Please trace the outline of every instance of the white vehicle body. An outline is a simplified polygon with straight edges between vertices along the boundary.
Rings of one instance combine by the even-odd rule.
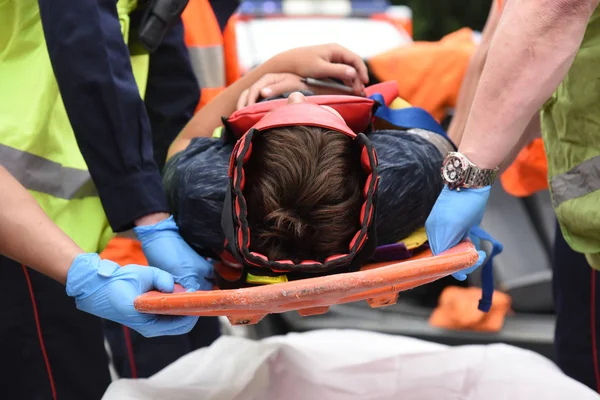
[[[392,21],[411,21],[412,15],[410,8],[403,6],[390,6],[384,14],[389,20],[381,18],[374,19],[364,12],[357,16],[350,13],[344,7],[338,7],[337,14],[335,7],[330,7],[328,12],[323,12],[326,1],[307,1],[292,0],[287,2],[293,6],[282,7],[285,13],[250,15],[242,15],[236,25],[237,47],[240,69],[243,73],[281,52],[297,47],[330,43],[337,43],[360,55],[364,60],[384,52],[411,43],[413,37],[399,24]],[[304,8],[299,6],[305,4]],[[311,3],[314,7],[310,8]]]

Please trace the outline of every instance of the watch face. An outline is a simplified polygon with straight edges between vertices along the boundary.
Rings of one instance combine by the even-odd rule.
[[[450,185],[458,185],[463,183],[465,178],[468,166],[466,160],[464,160],[460,157],[454,156],[448,156],[444,161],[442,168],[442,174],[445,181]]]

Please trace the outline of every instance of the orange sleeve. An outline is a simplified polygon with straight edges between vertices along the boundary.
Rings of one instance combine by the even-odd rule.
[[[134,239],[122,237],[114,237],[108,244],[104,250],[100,254],[101,259],[107,259],[113,261],[122,266],[132,264],[148,266],[148,263],[143,252],[141,242]]]
[[[543,141],[540,137],[532,141],[520,152],[515,160],[502,175],[500,179],[503,187],[507,193],[517,197],[527,197],[539,191],[548,189],[548,179],[547,181],[548,168]]]

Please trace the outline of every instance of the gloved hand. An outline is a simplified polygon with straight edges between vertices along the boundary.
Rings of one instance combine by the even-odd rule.
[[[449,189],[445,186],[438,198],[425,224],[427,234],[432,253],[436,255],[453,247],[468,236],[472,228],[479,225],[482,219],[490,192],[491,186],[478,189],[462,189],[458,191]],[[453,274],[454,278],[461,281],[466,279],[467,275],[477,269],[485,261],[485,252],[479,251],[479,259],[475,265],[465,270]],[[479,250],[478,244],[474,243]]]
[[[113,261],[103,260],[96,253],[85,253],[76,257],[72,264],[67,276],[66,289],[67,294],[74,298],[78,309],[100,317],[120,323],[133,329],[146,337],[184,334],[190,331],[196,324],[199,317],[144,314],[136,311],[133,304],[136,297],[153,289],[157,289],[163,292],[172,292],[174,288],[174,281],[171,275],[156,268],[134,265],[121,267]]]
[[[152,225],[134,227],[138,239],[142,244],[143,251],[149,264],[168,272],[174,277],[176,283],[180,284],[189,291],[202,290],[212,290],[212,284],[206,280],[213,278],[213,268],[211,264],[195,252],[180,236],[179,229],[171,215],[169,218]]]
[[[481,266],[485,262],[487,255],[486,251],[481,251],[480,238],[474,235],[470,231],[469,236],[470,240],[471,240],[478,252],[479,257],[476,263],[472,266],[466,269],[460,271],[453,274],[452,275],[455,279],[459,281],[463,281],[467,279],[467,276]]]

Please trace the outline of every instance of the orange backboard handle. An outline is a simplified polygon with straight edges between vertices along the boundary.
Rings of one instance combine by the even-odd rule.
[[[407,260],[366,265],[359,271],[260,286],[229,290],[220,290],[185,292],[179,285],[173,293],[150,292],[135,298],[134,305],[139,312],[170,315],[227,316],[233,324],[255,324],[267,314],[297,311],[302,315],[312,315],[324,313],[333,305],[365,300],[373,307],[380,307],[394,304],[398,293],[436,280],[474,265],[478,259],[478,254],[471,241],[463,241],[453,248],[434,257],[429,249]]]

